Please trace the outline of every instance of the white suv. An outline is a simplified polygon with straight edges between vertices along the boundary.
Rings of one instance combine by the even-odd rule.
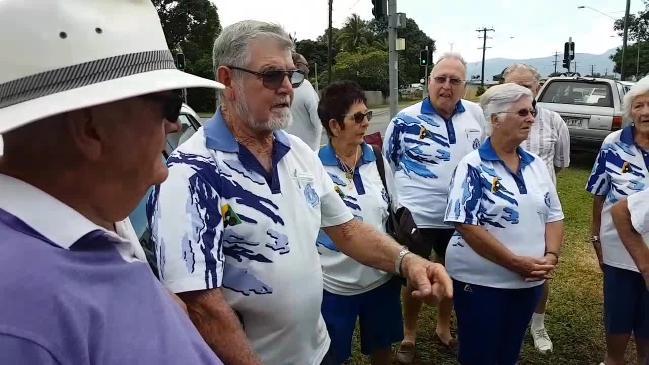
[[[537,105],[541,106],[559,113],[569,128],[571,141],[571,146],[578,146],[599,147],[607,135],[613,131],[620,129],[629,122],[623,119],[622,100],[625,93],[625,87],[619,81],[601,78],[555,77],[547,80],[543,86],[537,98]]]

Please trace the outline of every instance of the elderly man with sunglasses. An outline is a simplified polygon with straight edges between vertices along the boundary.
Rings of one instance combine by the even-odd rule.
[[[429,79],[429,94],[423,101],[403,110],[392,120],[387,129],[384,144],[384,153],[392,168],[399,202],[402,207],[397,213],[399,217],[398,233],[400,242],[421,257],[428,258],[433,250],[438,262],[444,263],[446,248],[455,230],[452,225],[443,222],[451,176],[461,158],[479,147],[484,138],[483,127],[486,122],[480,108],[477,104],[461,99],[465,93],[466,63],[459,54],[448,53],[442,56],[432,70]],[[404,338],[397,354],[397,360],[402,363],[412,363],[415,354],[417,319],[422,303],[406,293],[411,289],[406,287],[403,291],[404,313]],[[439,305],[436,334],[441,343],[449,347],[454,347],[455,341],[451,334],[450,327],[452,300],[444,300]]]
[[[432,301],[452,296],[450,280],[443,267],[417,257],[367,224],[355,219],[334,188],[334,184],[315,153],[301,140],[282,131],[291,120],[290,106],[294,89],[304,81],[304,74],[295,69],[291,56],[292,42],[287,33],[278,25],[249,20],[236,23],[225,28],[214,43],[213,54],[217,79],[227,87],[220,94],[220,106],[211,120],[171,155],[168,161],[170,173],[169,179],[154,190],[151,199],[152,229],[162,282],[185,301],[191,318],[214,351],[228,364],[329,364],[335,361],[330,351],[330,341],[320,310],[323,293],[323,276],[315,242],[321,226],[341,251],[362,263],[407,277],[417,298]]]

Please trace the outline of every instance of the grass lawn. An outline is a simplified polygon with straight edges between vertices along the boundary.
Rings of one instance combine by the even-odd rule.
[[[591,153],[578,153],[573,156],[572,167],[560,173],[558,177],[558,189],[565,216],[566,233],[559,266],[555,277],[552,281],[550,299],[547,311],[546,326],[554,345],[554,352],[546,356],[540,354],[534,349],[531,337],[527,334],[522,353],[521,364],[545,364],[596,365],[603,360],[605,349],[602,322],[602,276],[589,241],[590,233],[591,197],[584,189],[595,155]],[[419,318],[418,357],[414,364],[457,364],[454,354],[448,352],[433,339],[435,322],[436,308],[425,306]],[[352,364],[370,364],[369,359],[361,355],[359,345],[356,339]],[[629,364],[635,363],[635,350],[632,344],[627,351]]]

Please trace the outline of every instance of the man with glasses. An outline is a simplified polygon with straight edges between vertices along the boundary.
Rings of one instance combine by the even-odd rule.
[[[165,289],[152,274],[141,246],[126,218],[150,187],[166,179],[168,171],[161,157],[167,134],[176,133],[182,100],[178,89],[195,87],[222,88],[221,84],[178,71],[166,42],[156,10],[150,1],[116,0],[62,0],[40,1],[7,0],[0,2],[0,25],[4,34],[11,32],[13,36],[0,38],[0,48],[12,57],[0,57],[0,132],[4,140],[4,153],[0,159],[0,354],[0,364],[222,364],[196,330],[180,302]],[[15,19],[29,19],[28,24]]]
[[[461,158],[479,147],[484,138],[483,127],[486,123],[482,111],[477,104],[461,99],[466,89],[466,63],[459,54],[449,53],[443,55],[431,71],[428,88],[429,94],[424,100],[401,111],[388,125],[384,142],[384,153],[392,168],[400,206],[398,231],[400,242],[421,257],[428,258],[433,250],[436,261],[443,264],[447,245],[455,229],[443,221],[452,174]],[[404,338],[397,353],[397,360],[402,363],[411,363],[415,355],[417,320],[422,303],[408,295],[409,287],[404,287],[402,294],[404,305]],[[450,324],[452,309],[452,300],[444,300],[439,305],[436,332],[437,337],[443,345],[453,349],[456,341],[451,334]]]
[[[317,94],[309,80],[305,78],[302,84],[298,87],[294,89],[294,95],[291,107],[291,111],[293,118],[293,122],[285,129],[287,133],[295,135],[301,139],[315,151],[319,150],[322,132],[323,128],[317,113],[319,99]],[[305,58],[299,53],[293,52],[293,63],[307,78],[309,74],[308,64]]]
[[[536,107],[537,112],[528,137],[522,144],[523,148],[538,155],[544,162],[549,172],[553,182],[556,186],[556,175],[560,170],[569,166],[570,158],[570,140],[568,127],[559,114],[546,108]],[[535,347],[541,353],[552,352],[553,346],[545,327],[545,313],[549,295],[549,280],[544,283],[544,293],[532,317],[530,329]],[[535,98],[540,89],[540,75],[536,69],[528,65],[522,64],[513,64],[505,70],[503,74],[505,83],[515,83],[529,89]]]
[[[248,19],[226,27],[214,42],[213,55],[217,79],[227,87],[220,93],[220,106],[213,118],[169,157],[169,180],[155,189],[150,201],[151,224],[162,282],[186,302],[191,317],[206,341],[226,364],[298,364],[313,365],[335,363],[325,324],[320,313],[323,294],[323,276],[315,242],[321,227],[341,251],[361,263],[404,276],[412,283],[414,296],[431,301],[451,297],[450,281],[443,267],[421,259],[369,225],[353,218],[316,154],[301,140],[282,131],[291,120],[290,106],[294,91],[304,80],[305,75],[296,70],[291,57],[292,41],[280,26]]]

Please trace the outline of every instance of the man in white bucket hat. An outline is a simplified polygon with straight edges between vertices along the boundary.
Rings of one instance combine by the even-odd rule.
[[[168,50],[156,11],[149,0],[0,0],[0,26],[6,36],[0,38],[0,132],[4,140],[4,154],[0,159],[0,348],[0,364],[221,364],[220,360],[202,339],[183,310],[153,276],[136,241],[129,240],[128,226],[122,222],[151,185],[161,183],[167,176],[167,169],[161,159],[166,134],[176,132],[181,100],[173,90],[192,87],[220,88],[221,84],[177,71]]]
[[[431,301],[452,296],[451,282],[443,267],[414,255],[371,225],[354,219],[316,154],[301,140],[282,131],[291,120],[290,106],[294,91],[306,77],[294,67],[291,55],[293,43],[286,32],[278,25],[248,19],[225,27],[214,43],[213,56],[217,79],[227,87],[220,94],[221,106],[210,121],[169,157],[169,179],[155,189],[150,202],[152,238],[155,243],[161,281],[185,301],[192,319],[208,343],[227,364],[312,365],[335,363],[325,323],[320,313],[323,293],[323,279],[316,242],[321,226],[333,241],[332,246],[364,264],[404,276],[412,283],[414,297]],[[351,184],[361,191],[366,190],[356,167]]]

